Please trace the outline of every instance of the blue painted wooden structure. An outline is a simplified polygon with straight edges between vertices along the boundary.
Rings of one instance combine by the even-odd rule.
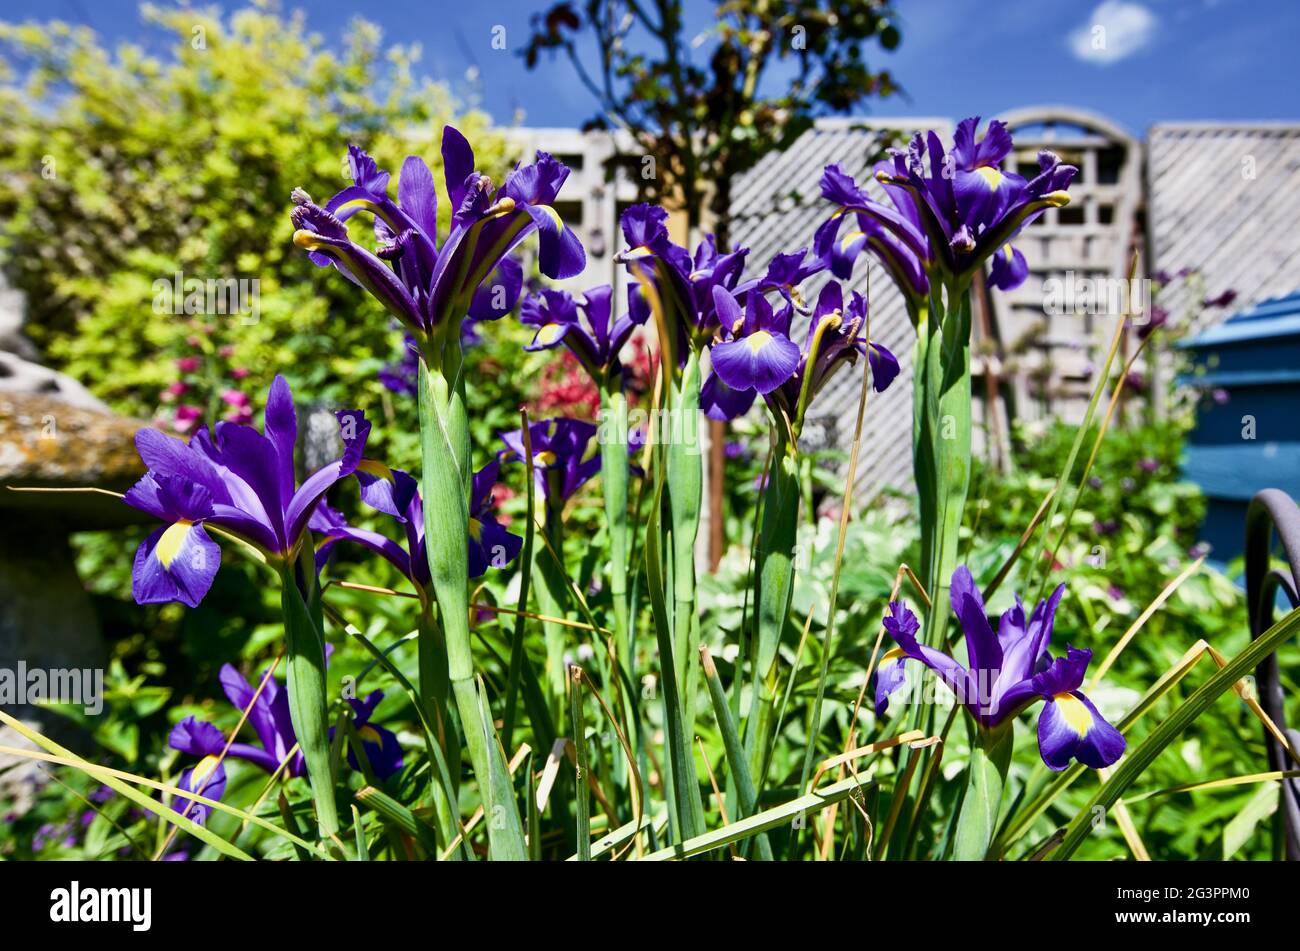
[[[1197,424],[1188,441],[1183,462],[1184,475],[1201,486],[1207,498],[1207,513],[1200,536],[1212,546],[1212,560],[1224,565],[1243,551],[1243,523],[1251,497],[1264,488],[1280,488],[1293,497],[1300,497],[1300,295],[1299,291],[1281,297],[1265,300],[1178,344],[1192,356],[1193,369],[1179,380],[1206,391],[1198,412]]]

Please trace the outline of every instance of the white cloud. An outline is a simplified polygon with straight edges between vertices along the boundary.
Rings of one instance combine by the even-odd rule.
[[[1147,46],[1153,38],[1158,21],[1155,15],[1143,5],[1123,0],[1105,0],[1092,11],[1087,21],[1069,34],[1068,45],[1074,56],[1083,61],[1103,66],[1112,64],[1130,56]]]

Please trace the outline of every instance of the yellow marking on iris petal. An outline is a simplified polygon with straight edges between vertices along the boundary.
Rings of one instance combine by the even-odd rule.
[[[469,518],[469,533],[472,539],[476,541],[480,541],[482,527],[480,522],[475,518]]]
[[[1069,693],[1060,693],[1053,696],[1053,700],[1058,704],[1058,711],[1066,724],[1077,736],[1082,737],[1086,735],[1093,726],[1094,720],[1086,705],[1076,697]]]
[[[358,464],[357,469],[375,477],[382,479],[391,483],[395,481],[392,471],[387,465],[377,460],[364,459]]]
[[[201,788],[215,770],[219,761],[218,755],[207,755],[195,766],[191,775],[190,789],[196,791]]]
[[[367,725],[363,725],[356,731],[359,738],[364,741],[373,743],[382,746],[382,739],[380,735],[374,727]]]
[[[305,229],[299,229],[294,232],[293,239],[293,243],[299,247],[308,250],[320,250],[328,247],[322,237],[316,233]]]
[[[995,190],[1000,186],[1004,179],[1004,175],[999,169],[992,167],[979,167],[974,170],[986,184],[990,190]]]
[[[178,553],[187,536],[192,525],[189,520],[179,520],[167,528],[159,539],[155,549],[155,554],[164,569],[168,569]]]
[[[900,647],[895,647],[886,651],[881,660],[881,665],[894,661],[902,660],[907,656],[904,650]]]
[[[537,206],[547,214],[557,232],[563,230],[564,226],[563,220],[556,210],[552,206],[543,204]]]
[[[757,355],[774,339],[768,331],[758,330],[745,339],[752,354]]]
[[[563,325],[556,323],[551,323],[545,325],[538,330],[537,335],[537,341],[542,344],[549,345],[554,343],[559,340],[564,329]]]
[[[1003,247],[1003,251],[1006,255],[1009,260],[1013,258],[1013,248],[1010,243],[1006,243]]]
[[[545,450],[540,452],[535,453],[533,457],[534,464],[540,466],[551,466],[556,463],[557,457],[553,451]]]
[[[850,232],[841,239],[841,251],[847,253],[850,244],[859,238],[866,238],[865,233],[859,230]]]

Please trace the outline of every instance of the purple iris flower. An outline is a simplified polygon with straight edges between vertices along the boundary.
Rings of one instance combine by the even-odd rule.
[[[451,229],[439,246],[437,227],[437,195],[432,172],[421,158],[409,155],[402,166],[395,203],[388,195],[389,177],[364,150],[348,146],[354,182],[320,207],[300,188],[293,192],[294,243],[307,250],[317,266],[332,266],[371,293],[417,336],[430,334],[453,316],[496,320],[513,309],[522,288],[522,267],[508,254],[534,230],[539,234],[539,264],[544,275],[560,279],[578,275],[585,266],[585,251],[576,235],[552,207],[570,170],[546,152],[538,152],[535,164],[515,166],[499,189],[475,168],[472,148],[460,132],[448,125],[443,132],[442,151],[446,188],[452,205]],[[377,249],[374,253],[354,243],[347,233],[346,220],[361,210],[374,216]]]
[[[229,702],[239,710],[248,709],[247,721],[253,728],[261,745],[232,741],[223,761],[220,754],[226,747],[226,737],[216,725],[188,716],[172,729],[167,742],[172,748],[201,758],[198,763],[184,770],[177,784],[178,788],[220,801],[226,786],[225,760],[236,759],[248,762],[273,775],[298,743],[290,720],[287,689],[275,678],[263,674],[264,685],[260,693],[229,663],[221,668],[220,682]],[[353,725],[361,738],[372,767],[379,778],[385,779],[402,768],[402,754],[394,733],[370,723],[371,716],[384,694],[376,690],[363,701],[349,700],[354,712]],[[210,814],[211,807],[187,799],[173,802],[173,808],[202,825]],[[288,776],[302,776],[305,771],[303,754],[297,750],[284,768]],[[350,751],[349,764],[360,769]]]
[[[393,732],[370,722],[373,712],[383,698],[383,692],[376,690],[369,694],[364,701],[349,698],[348,702],[354,712],[353,727],[362,744],[364,752],[372,770],[380,780],[386,779],[401,770],[403,766],[402,752],[396,736]],[[362,769],[350,744],[347,755],[349,764],[354,769]]]
[[[743,249],[723,254],[718,252],[714,236],[707,235],[693,254],[672,242],[668,235],[666,210],[656,205],[640,204],[628,208],[621,217],[621,227],[628,246],[618,257],[630,270],[652,282],[670,314],[681,314],[680,320],[675,321],[678,363],[684,362],[688,347],[703,347],[718,327],[713,288],[737,289],[748,251]],[[644,323],[651,313],[643,289],[638,283],[629,292],[630,312],[634,323]]]
[[[586,291],[580,300],[576,300],[565,291],[547,289],[538,294],[526,297],[521,307],[520,317],[524,324],[536,328],[533,340],[525,349],[531,351],[551,349],[563,344],[576,356],[594,380],[603,380],[617,364],[618,355],[637,325],[637,320],[630,311],[611,323],[613,289],[608,285],[600,285]],[[629,293],[639,297],[637,289],[632,288]]]
[[[600,471],[601,461],[599,453],[584,461],[590,442],[597,434],[597,427],[591,423],[564,417],[557,417],[530,423],[529,430],[533,459],[535,482],[538,493],[552,505],[562,505],[587,481]],[[500,435],[512,458],[527,461],[522,429]]]
[[[216,726],[189,716],[176,725],[169,736],[169,746],[182,752],[201,757],[198,763],[184,770],[177,784],[178,788],[218,801],[224,793],[227,780],[224,764],[219,757],[225,746],[225,737]],[[191,800],[178,798],[171,803],[174,810],[202,825],[211,813],[211,807]]]
[[[369,473],[360,469],[356,474],[362,485],[362,498],[367,504],[394,517],[404,528],[407,543],[404,547],[381,533],[348,525],[343,515],[322,501],[311,522],[311,528],[325,539],[316,554],[318,568],[324,565],[335,543],[341,540],[359,544],[386,559],[411,583],[426,606],[433,603],[424,533],[423,505],[416,480],[405,471],[369,464]],[[470,579],[480,577],[491,567],[503,568],[516,558],[522,546],[522,539],[510,533],[495,518],[493,490],[499,476],[500,461],[495,458],[473,476],[470,509],[468,566]]]
[[[264,684],[260,694],[231,664],[224,664],[219,677],[223,691],[231,704],[239,710],[248,709],[247,721],[257,735],[260,745],[232,741],[225,759],[239,759],[254,764],[269,774],[274,773],[289,756],[297,741],[290,719],[287,690],[276,679],[263,673]],[[169,736],[169,745],[179,751],[200,757],[200,761],[183,772],[177,786],[215,800],[221,799],[226,783],[224,763],[218,761],[226,742],[223,732],[212,724],[189,716],[176,725]],[[173,803],[173,808],[202,824],[210,813],[211,807],[185,800]],[[288,776],[300,776],[305,772],[302,753],[296,751],[285,767]]]
[[[759,290],[750,290],[742,319],[738,301],[723,289],[715,290],[716,306],[725,327],[730,327],[730,338],[712,345],[713,372],[703,386],[701,406],[712,419],[733,419],[747,411],[758,394],[781,407],[786,417],[796,422],[800,414],[840,367],[854,362],[860,354],[867,354],[871,369],[873,389],[882,393],[898,375],[900,368],[897,358],[882,345],[859,335],[866,325],[867,304],[862,295],[853,292],[846,306],[839,283],[830,282],[822,289],[812,315],[802,349],[790,339],[793,303],[787,299],[776,312]]]
[[[1039,603],[1028,620],[1020,600],[1002,615],[996,633],[968,568],[960,565],[953,574],[950,599],[965,634],[969,666],[964,667],[949,655],[918,642],[919,620],[902,602],[893,602],[883,624],[898,645],[885,653],[876,676],[875,701],[877,717],[887,713],[890,695],[904,685],[906,661],[917,660],[932,670],[956,695],[981,730],[990,730],[1012,719],[1037,700],[1044,700],[1037,730],[1041,757],[1051,770],[1064,770],[1073,758],[1094,769],[1110,766],[1123,754],[1127,742],[1079,689],[1093,652],[1068,646],[1064,656],[1053,659],[1048,651],[1056,611],[1064,591],[1063,584],[1046,600]]]
[[[890,205],[873,199],[837,165],[827,166],[822,177],[822,195],[840,208],[816,233],[814,252],[842,279],[847,279],[857,255],[866,248],[876,255],[905,294],[914,301],[928,293],[927,271],[936,266],[953,275],[965,275],[993,256],[990,284],[1007,291],[1021,284],[1028,274],[1023,256],[1009,244],[1022,228],[1047,208],[1064,206],[1070,200],[1066,190],[1077,170],[1046,149],[1039,153],[1039,173],[1030,180],[1000,167],[1012,151],[1012,139],[1003,122],[991,122],[984,137],[976,142],[977,116],[958,123],[952,150],[946,152],[936,132],[915,135],[906,150],[891,149],[891,159],[875,166],[875,179],[884,186]],[[841,239],[841,225],[850,215],[859,226]]]
[[[297,486],[294,467],[297,420],[290,389],[283,377],[277,375],[268,392],[265,414],[265,436],[250,426],[218,421],[214,434],[204,427],[187,444],[153,429],[143,429],[136,434],[136,446],[148,472],[125,494],[125,502],[166,522],[138,547],[133,568],[133,595],[139,604],[178,601],[195,608],[209,589],[220,563],[220,550],[204,529],[209,525],[249,543],[271,561],[292,561],[317,505],[329,488],[358,469],[371,426],[360,409],[336,412],[345,449],[341,458],[322,467]]]

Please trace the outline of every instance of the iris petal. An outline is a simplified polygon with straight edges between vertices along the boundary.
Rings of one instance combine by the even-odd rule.
[[[195,608],[210,588],[220,563],[220,548],[213,542],[200,525],[179,521],[169,526],[160,527],[141,543],[136,552],[132,573],[132,593],[138,604],[180,602]]]
[[[875,701],[875,713],[878,718],[883,717],[888,711],[890,695],[903,687],[906,681],[905,661],[909,659],[901,647],[895,647],[886,652],[879,664],[876,674]]]
[[[1126,748],[1126,741],[1116,728],[1105,720],[1086,696],[1077,690],[1057,694],[1047,700],[1039,717],[1038,734],[1040,753],[1046,765],[1054,771],[1062,771],[1074,759],[1086,766],[1097,769],[1110,766],[1118,760]]]
[[[965,634],[969,664],[973,670],[988,671],[997,671],[1001,669],[1003,656],[999,643],[990,626],[982,597],[967,567],[963,565],[955,570],[951,580],[950,601],[954,612],[958,618]]]
[[[753,388],[735,389],[729,386],[714,372],[710,372],[701,390],[700,401],[701,408],[708,418],[723,422],[738,418],[748,412],[757,396]]]
[[[732,389],[753,389],[762,394],[768,394],[789,379],[799,366],[800,352],[799,347],[783,335],[760,329],[743,338],[714,345],[711,351],[714,371]]]
[[[544,275],[554,279],[566,279],[580,274],[585,267],[586,260],[583,245],[574,232],[565,224],[550,205],[525,205],[524,207],[537,225],[539,238],[539,266]]]

